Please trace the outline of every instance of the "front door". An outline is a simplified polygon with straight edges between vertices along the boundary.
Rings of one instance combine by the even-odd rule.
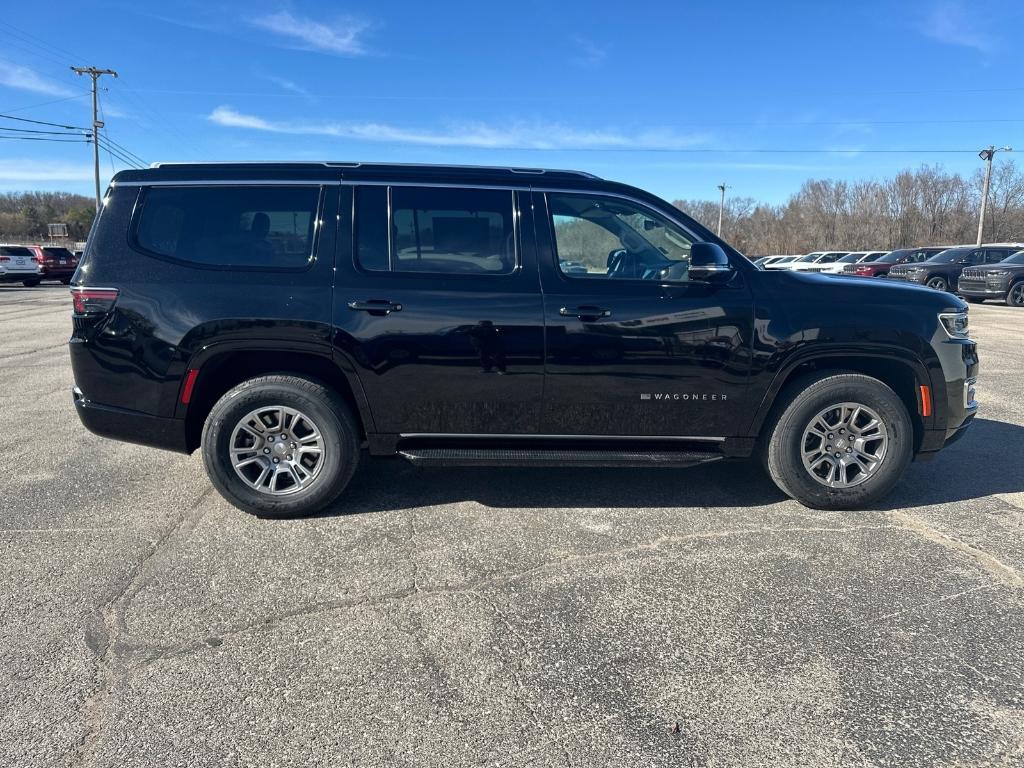
[[[546,385],[541,430],[547,434],[614,436],[667,436],[726,437],[738,434],[738,419],[750,410],[744,400],[747,390],[753,325],[752,297],[740,274],[723,286],[688,279],[689,248],[697,238],[664,214],[639,202],[603,194],[547,192],[532,195],[546,328]]]
[[[507,190],[393,184],[343,187],[334,305],[334,345],[354,365],[370,406],[376,432],[392,434],[532,434],[538,432],[543,385],[543,316],[534,250],[522,248],[518,222],[518,192]]]

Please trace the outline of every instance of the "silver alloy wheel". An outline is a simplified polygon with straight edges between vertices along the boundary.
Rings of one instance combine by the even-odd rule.
[[[939,277],[934,277],[927,281],[927,286],[934,289],[943,291],[947,290],[947,283],[943,278]]]
[[[238,421],[231,435],[229,446],[231,462],[236,473],[250,488],[272,496],[289,495],[305,489],[315,482],[324,464],[325,456],[324,438],[318,426],[304,413],[286,406],[272,405],[255,409]]]
[[[1011,303],[1015,306],[1024,306],[1024,280],[1014,285],[1010,290],[1009,297]]]
[[[872,409],[860,403],[842,402],[825,408],[812,418],[804,431],[801,443],[801,457],[805,468],[816,481],[830,488],[850,488],[865,482],[877,472],[885,458],[889,440],[888,431],[880,416]]]

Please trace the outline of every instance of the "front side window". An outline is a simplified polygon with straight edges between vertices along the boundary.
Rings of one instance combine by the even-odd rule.
[[[572,278],[610,278],[636,280],[686,280],[689,267],[690,248],[695,239],[666,218],[657,213],[628,201],[580,194],[548,194],[548,200],[558,266],[563,275]]]
[[[312,256],[320,191],[319,187],[273,187],[216,186],[212,187],[154,187],[146,190],[135,236],[139,247],[158,255],[204,265],[265,268],[293,268],[305,266]]]
[[[454,274],[502,275],[511,273],[516,265],[512,190],[460,189],[433,187],[379,187],[365,186],[358,189],[356,195],[356,252],[360,266],[366,270]],[[388,222],[388,207],[392,213]]]

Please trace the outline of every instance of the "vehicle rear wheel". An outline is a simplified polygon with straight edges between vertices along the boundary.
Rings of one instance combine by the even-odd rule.
[[[62,278],[61,277],[60,282],[65,285],[69,285],[71,281],[71,277],[65,277],[67,278]]]
[[[346,403],[332,390],[317,381],[291,375],[266,375],[243,382],[227,393],[214,405],[205,423],[202,438],[202,455],[210,479],[224,498],[243,511],[262,517],[292,517],[314,514],[335,500],[349,483],[360,459],[360,438],[356,422]]]
[[[984,302],[984,299],[979,297],[963,297],[967,302],[975,304],[980,304]]]
[[[781,490],[806,506],[821,509],[856,509],[871,505],[889,492],[902,475],[912,458],[913,430],[907,409],[893,390],[881,381],[865,375],[852,373],[825,373],[797,380],[788,389],[789,395],[781,402],[775,418],[768,426],[764,457],[769,474]]]
[[[927,286],[936,290],[943,291],[948,291],[948,284],[944,277],[938,276],[928,278]]]
[[[23,280],[22,283],[24,287],[34,287],[39,285],[41,281],[38,279],[32,279],[28,280]]]
[[[1017,307],[1024,307],[1024,280],[1013,285],[1008,292],[1005,301],[1008,306]]]

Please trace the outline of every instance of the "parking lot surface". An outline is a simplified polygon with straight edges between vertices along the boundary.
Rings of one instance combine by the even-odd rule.
[[[1024,310],[972,305],[972,329],[981,346],[980,417],[964,439],[930,463],[915,464],[882,510],[852,513],[817,512],[784,498],[753,462],[719,463],[687,470],[418,469],[396,460],[367,462],[338,506],[313,520],[260,521],[233,509],[212,490],[199,459],[103,440],[86,432],[73,412],[68,351],[70,299],[62,286],[0,289],[0,422],[4,427],[0,533],[0,766],[467,766],[471,765],[632,766],[990,766],[1024,763]]]

